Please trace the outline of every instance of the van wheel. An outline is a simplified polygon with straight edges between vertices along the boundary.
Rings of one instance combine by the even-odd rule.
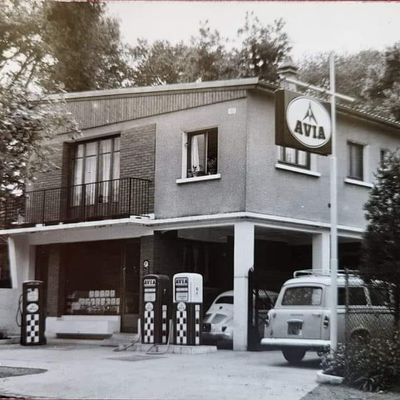
[[[292,348],[294,349],[290,349],[282,350],[283,355],[286,360],[291,364],[296,364],[300,362],[304,357],[306,352],[307,351],[302,349],[296,348]]]
[[[367,343],[370,341],[370,336],[368,331],[364,330],[359,330],[352,333],[350,338],[352,343],[356,342],[360,342]]]

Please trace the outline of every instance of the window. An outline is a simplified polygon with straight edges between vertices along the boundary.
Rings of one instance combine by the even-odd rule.
[[[234,296],[222,296],[216,300],[215,304],[234,304],[233,297]]]
[[[282,163],[306,169],[310,169],[310,153],[303,151],[287,147],[279,146],[279,162]]]
[[[286,289],[282,301],[282,305],[291,306],[313,306],[321,304],[322,296],[322,289],[317,287],[295,287]]]
[[[0,244],[0,288],[11,288],[11,282],[10,269],[8,257],[8,249],[6,245]]]
[[[74,151],[73,166],[73,173],[72,186],[73,184],[72,202],[74,206],[80,205],[83,197],[83,190],[85,194],[85,204],[106,203],[110,200],[117,201],[119,182],[115,180],[119,179],[120,163],[120,137],[113,137],[100,140],[78,143]]]
[[[364,176],[363,172],[364,166],[364,162],[363,158],[364,154],[364,146],[356,143],[348,142],[348,178],[359,180],[363,181]]]
[[[381,149],[380,152],[380,163],[383,164],[383,162],[384,162],[386,158],[390,156],[390,151],[386,149]]]
[[[364,288],[362,287],[350,287],[348,288],[349,304],[347,305],[367,305],[367,301]],[[346,288],[338,288],[338,305],[346,305]]]
[[[217,174],[218,168],[218,131],[215,127],[214,129],[188,133],[186,146],[187,146],[186,164],[187,168],[187,177],[191,177]]]

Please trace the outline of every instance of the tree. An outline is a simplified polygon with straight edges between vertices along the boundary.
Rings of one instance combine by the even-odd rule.
[[[65,91],[78,91],[113,88],[124,86],[130,82],[132,72],[127,62],[127,48],[121,44],[118,21],[105,16],[105,5],[94,0],[89,0],[85,2],[46,2],[44,8],[44,24],[43,39],[48,46],[52,60],[47,69],[48,77],[41,83],[48,91],[55,91],[61,83]]]
[[[10,86],[15,84],[34,87],[37,91],[58,92],[60,87],[68,91],[78,91],[121,87],[131,83],[132,71],[128,64],[128,48],[121,43],[118,21],[105,16],[105,5],[93,0],[82,2],[48,2],[41,0],[6,0],[0,9],[0,72],[2,76],[1,82]]]
[[[14,85],[10,88],[0,87],[0,202],[11,196],[19,196],[24,190],[26,182],[34,178],[36,173],[52,166],[48,156],[52,151],[49,141],[60,128],[73,134],[78,132],[71,116],[66,112],[62,100],[54,100],[36,97],[26,88]]]
[[[378,69],[383,63],[383,57],[381,52],[373,50],[366,50],[353,54],[340,54],[335,56],[336,90],[341,93],[346,94],[360,100],[367,101],[364,92],[367,82],[371,75],[372,71]],[[300,79],[308,83],[323,87],[329,87],[329,53],[319,53],[312,57],[302,61],[299,68]]]
[[[400,42],[398,42],[385,50],[384,57],[384,61],[382,67],[370,71],[370,75],[365,88],[364,92],[370,104],[370,107],[372,111],[383,113],[399,121],[400,121]]]
[[[186,63],[188,51],[187,46],[182,43],[173,46],[169,41],[156,41],[151,45],[145,39],[139,39],[136,46],[131,49],[131,55],[134,61],[133,81],[136,86],[146,86],[175,83],[183,81],[186,68]]]
[[[363,275],[368,279],[375,279],[387,281],[395,285],[394,290],[394,314],[397,325],[400,329],[400,150],[388,155],[383,161],[376,174],[376,183],[370,194],[369,199],[365,206],[366,218],[368,223],[363,242],[363,254],[362,267]]]
[[[42,1],[38,0],[33,0],[29,2],[25,0],[4,0],[0,9],[0,83],[5,86],[10,87],[14,85],[21,85],[25,87],[35,82],[46,68],[47,63],[46,56],[49,52],[49,50],[43,41],[41,35],[43,28],[43,14]]]
[[[246,77],[258,76],[262,79],[271,80],[277,80],[277,68],[279,63],[290,50],[288,39],[284,30],[284,24],[282,20],[276,21],[271,25],[263,25],[254,14],[247,14],[244,26],[238,30],[238,47],[228,45],[235,41],[222,37],[218,31],[211,29],[207,21],[200,25],[198,35],[192,36],[189,45],[182,42],[174,45],[167,41],[155,41],[152,45],[140,38],[131,51],[133,60],[134,78],[135,85],[150,85],[166,83],[205,81]]]
[[[289,52],[291,48],[288,37],[284,30],[285,22],[281,19],[275,20],[273,24],[263,25],[259,19],[252,13],[247,13],[244,26],[238,30],[238,36],[241,42],[241,47],[236,50],[238,59],[238,70],[241,77],[257,76],[262,79],[270,81],[274,81],[278,78],[277,73],[277,69],[279,64]]]

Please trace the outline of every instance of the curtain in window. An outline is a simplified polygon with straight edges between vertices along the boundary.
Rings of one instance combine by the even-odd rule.
[[[191,166],[192,172],[198,172],[200,169],[200,157],[199,152],[198,135],[196,135],[192,137],[191,144]]]

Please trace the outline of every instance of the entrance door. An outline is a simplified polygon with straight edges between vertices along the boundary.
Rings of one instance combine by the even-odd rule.
[[[122,279],[121,296],[122,305],[121,310],[121,332],[137,332],[138,325],[139,303],[140,281],[140,240],[129,240],[123,244],[122,253],[121,275]]]

